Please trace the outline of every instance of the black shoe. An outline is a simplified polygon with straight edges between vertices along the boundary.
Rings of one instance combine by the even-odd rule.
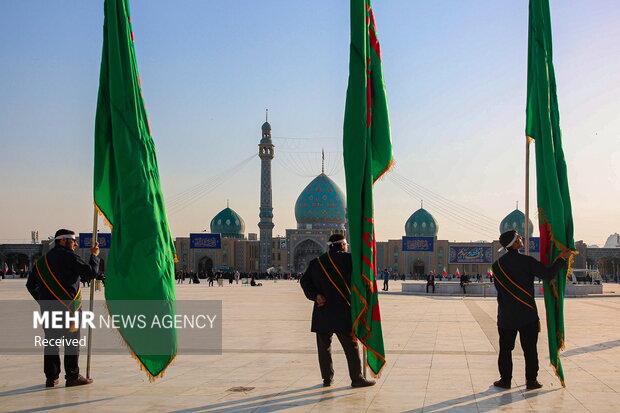
[[[354,387],[367,387],[375,385],[375,381],[371,380],[368,380],[364,378],[362,378],[352,381],[351,386]]]
[[[324,379],[323,382],[323,387],[330,387],[333,383],[333,379]]]
[[[526,389],[531,390],[538,389],[544,386],[536,380],[528,380],[526,383]]]
[[[76,378],[72,379],[67,379],[66,382],[66,387],[69,387],[78,386],[91,384],[93,381],[93,379],[82,377],[84,376],[80,375]]]
[[[46,379],[45,387],[54,387],[59,384],[59,380],[57,379]]]
[[[494,382],[493,385],[496,387],[507,389],[511,389],[511,385],[510,381],[506,381],[502,379],[499,380]]]

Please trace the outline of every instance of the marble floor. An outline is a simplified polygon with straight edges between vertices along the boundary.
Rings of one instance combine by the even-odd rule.
[[[374,387],[359,389],[350,388],[344,355],[334,342],[335,382],[329,389],[321,386],[314,337],[309,330],[312,304],[306,300],[295,281],[266,282],[259,288],[236,285],[208,287],[204,282],[198,285],[178,285],[178,300],[221,300],[223,304],[223,350],[221,355],[179,355],[161,379],[151,384],[129,355],[94,355],[92,369],[93,385],[86,386],[43,388],[42,355],[0,355],[0,412],[92,411],[97,412],[356,412],[495,412],[505,411],[562,412],[620,412],[620,322],[620,285],[607,284],[604,297],[570,298],[565,301],[567,347],[562,357],[567,387],[562,388],[551,369],[546,356],[546,334],[541,334],[539,344],[542,390],[525,391],[523,356],[518,348],[514,354],[514,377],[511,390],[499,391],[490,384],[497,379],[497,331],[495,326],[496,302],[494,298],[471,297],[439,297],[382,292],[380,297],[387,365]],[[2,280],[0,284],[0,300],[29,299],[23,280]],[[545,318],[543,300],[537,300],[541,319]],[[400,291],[399,282],[390,282],[390,289]],[[86,358],[84,354],[80,359],[81,369],[85,371]],[[7,334],[8,328],[2,325],[1,334]]]

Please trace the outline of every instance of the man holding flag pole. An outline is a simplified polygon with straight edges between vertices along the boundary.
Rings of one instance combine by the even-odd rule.
[[[349,74],[344,123],[343,147],[347,193],[347,209],[352,259],[351,294],[351,311],[353,323],[353,333],[361,342],[365,349],[367,364],[373,376],[378,377],[385,364],[385,356],[376,278],[377,274],[376,246],[374,226],[373,185],[392,165],[393,160],[387,101],[381,66],[381,53],[374,16],[370,0],[350,0],[351,36]]]
[[[556,262],[561,255],[568,260],[568,264],[552,279],[544,282],[544,294],[547,317],[548,337],[550,361],[561,384],[565,385],[563,372],[559,355],[565,344],[563,306],[566,278],[570,276],[573,257],[576,253],[573,238],[573,221],[567,170],[562,145],[562,138],[559,120],[559,110],[553,61],[551,24],[549,0],[529,0],[528,64],[526,122],[526,199],[529,200],[529,145],[531,140],[535,140],[536,158],[537,194],[540,239],[540,259],[544,265],[549,266]],[[526,211],[529,216],[529,202],[526,201]],[[530,238],[526,236],[526,245]],[[528,215],[525,222],[529,222]]]

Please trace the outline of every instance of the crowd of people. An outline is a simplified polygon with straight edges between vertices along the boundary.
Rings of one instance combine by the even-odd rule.
[[[175,276],[177,284],[184,284],[186,280],[191,284],[200,284],[201,280],[205,280],[209,286],[213,286],[217,283],[219,286],[223,286],[226,282],[229,284],[238,284],[244,280],[250,280],[249,283],[253,280],[257,283],[257,280],[299,280],[303,273],[287,273],[249,272],[208,270],[199,272],[187,271],[178,271]]]

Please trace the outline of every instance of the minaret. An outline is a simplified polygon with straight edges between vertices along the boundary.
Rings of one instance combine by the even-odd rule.
[[[268,108],[266,111],[266,120],[262,127],[262,137],[259,146],[259,156],[261,160],[261,188],[259,221],[260,243],[259,272],[265,272],[272,264],[272,230],[274,226],[273,221],[272,193],[271,172],[271,161],[274,156],[274,146],[271,140],[271,127],[268,121]]]

